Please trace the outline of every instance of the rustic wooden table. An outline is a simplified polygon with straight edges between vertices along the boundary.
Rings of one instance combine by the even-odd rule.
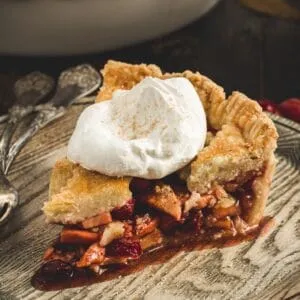
[[[133,275],[92,286],[45,293],[33,288],[30,283],[30,278],[40,263],[43,252],[59,232],[59,226],[45,226],[41,208],[48,195],[48,187],[50,171],[55,161],[65,155],[67,143],[79,114],[84,109],[84,105],[77,105],[70,108],[65,117],[41,130],[22,151],[12,167],[9,178],[20,193],[20,203],[13,218],[0,230],[0,299],[132,299],[176,298],[201,299],[299,299],[300,291],[300,229],[300,201],[299,150],[300,132],[299,125],[283,119],[277,116],[273,116],[280,135],[278,150],[276,154],[278,165],[265,215],[275,216],[277,225],[272,229],[269,235],[252,242],[242,244],[235,247],[190,253],[179,255],[163,265],[158,264]],[[169,72],[187,69],[198,70],[223,85],[227,92],[238,89],[257,99],[265,97],[279,101],[292,96],[300,96],[300,87],[298,78],[300,63],[300,23],[259,15],[239,5],[239,0],[223,0],[211,13],[204,18],[170,35],[138,45],[106,53],[72,57],[45,57],[41,58],[9,57],[0,57],[0,113],[6,111],[11,104],[11,85],[16,78],[30,71],[39,70],[55,75],[68,66],[84,62],[93,63],[99,70],[108,58],[134,62],[156,63]]]
[[[0,57],[0,113],[5,112],[12,102],[11,91],[12,82],[21,75],[34,70],[39,70],[55,76],[63,69],[69,66],[87,61],[100,69],[108,58],[138,63],[142,62],[159,64],[166,71],[177,71],[187,69],[197,70],[213,79],[225,88],[228,93],[234,90],[241,90],[256,99],[261,98],[268,98],[278,102],[290,97],[300,97],[299,71],[300,67],[300,22],[280,19],[256,13],[242,6],[238,0],[224,0],[212,11],[205,17],[172,34],[151,41],[114,51],[98,54],[68,57],[18,57],[4,56]]]

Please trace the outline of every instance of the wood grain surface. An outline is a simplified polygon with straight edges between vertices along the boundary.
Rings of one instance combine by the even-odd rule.
[[[229,248],[206,250],[199,252],[181,253],[166,263],[147,267],[144,271],[111,281],[84,287],[52,292],[44,292],[34,289],[30,283],[31,277],[40,264],[43,252],[60,230],[59,226],[46,225],[41,210],[42,204],[47,198],[50,170],[56,159],[65,156],[67,142],[76,122],[76,120],[85,105],[76,105],[71,108],[65,117],[39,132],[23,150],[13,166],[9,177],[20,192],[20,204],[13,217],[7,225],[1,228],[0,235],[0,299],[109,299],[300,299],[300,151],[300,126],[290,121],[278,117],[274,117],[280,136],[277,154],[278,163],[265,215],[275,216],[276,225],[267,236]]]

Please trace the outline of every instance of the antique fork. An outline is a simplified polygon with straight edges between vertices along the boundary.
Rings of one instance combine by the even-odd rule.
[[[9,150],[7,157],[5,173],[8,171],[14,159],[23,147],[38,130],[44,127],[49,123],[64,115],[67,111],[67,107],[73,102],[78,99],[84,97],[93,92],[100,86],[101,82],[100,74],[93,68],[89,65],[85,64],[68,69],[61,73],[58,82],[57,88],[54,96],[48,103],[37,106],[38,113],[23,135],[19,137]],[[9,189],[11,187],[6,184],[6,179],[4,179],[4,174],[0,173],[0,224],[6,221],[11,212],[17,205],[18,197],[14,197],[15,193]]]

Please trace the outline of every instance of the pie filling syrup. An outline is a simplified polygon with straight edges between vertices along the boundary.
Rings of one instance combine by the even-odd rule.
[[[149,265],[166,261],[181,251],[189,251],[206,248],[231,246],[243,241],[250,240],[266,232],[272,222],[271,218],[264,218],[259,226],[251,227],[245,221],[252,204],[252,191],[251,186],[256,174],[249,174],[240,182],[227,183],[224,187],[216,186],[208,193],[204,195],[189,192],[184,181],[181,181],[177,175],[173,174],[161,180],[147,180],[135,178],[131,183],[131,189],[134,197],[123,206],[115,209],[109,213],[102,213],[85,221],[78,225],[64,226],[60,235],[51,247],[47,249],[44,255],[44,263],[32,279],[33,286],[42,290],[53,290],[84,285],[104,281],[138,271]]]

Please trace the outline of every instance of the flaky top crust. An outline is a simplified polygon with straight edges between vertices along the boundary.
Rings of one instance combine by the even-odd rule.
[[[275,164],[274,151],[276,147],[278,136],[275,126],[268,116],[264,113],[258,103],[239,92],[234,92],[227,99],[223,89],[211,80],[197,72],[185,71],[181,73],[163,73],[156,65],[135,65],[109,60],[102,71],[104,81],[96,100],[98,102],[111,99],[113,92],[118,89],[130,89],[146,77],[150,76],[164,79],[174,77],[185,77],[192,83],[198,94],[205,110],[209,127],[218,132],[215,138],[204,150],[200,151],[196,159],[191,163],[188,174],[184,171],[190,191],[195,191],[203,193],[209,190],[212,184],[233,180],[235,176],[241,176],[244,171],[263,169],[253,184],[254,199],[252,209],[248,217],[248,223],[257,224],[261,219],[269,191]],[[229,171],[220,179],[217,171],[224,168]],[[211,180],[207,180],[209,174]]]
[[[130,178],[126,177],[121,178],[111,177],[95,172],[87,170],[73,163],[66,159],[63,159],[56,162],[51,174],[49,192],[49,201],[44,204],[43,210],[46,216],[48,222],[67,224],[75,224],[82,221],[87,218],[94,216],[104,211],[111,211],[113,208],[124,205],[132,196],[129,188]]]
[[[233,124],[240,130],[245,139],[253,144],[253,151],[259,151],[268,157],[270,152],[275,151],[278,135],[274,124],[271,120],[262,110],[259,104],[240,92],[234,92],[227,99],[223,89],[211,80],[198,72],[194,73],[188,70],[181,73],[163,73],[157,65],[144,65],[146,64],[135,65],[109,60],[102,71],[104,81],[96,100],[98,102],[111,99],[113,92],[118,89],[130,89],[146,77],[150,76],[164,79],[175,77],[185,77],[193,84],[200,98],[205,110],[209,126],[216,130],[220,130],[224,124]]]

